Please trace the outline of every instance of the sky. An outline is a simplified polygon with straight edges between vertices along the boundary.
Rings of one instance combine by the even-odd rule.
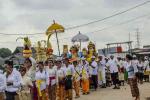
[[[0,0],[0,33],[17,34],[27,34],[40,33],[39,35],[29,36],[31,40],[33,45],[38,41],[47,39],[47,36],[44,34],[47,28],[52,24],[54,20],[66,28],[87,23],[93,21],[101,19],[114,14],[125,10],[137,5],[146,1],[147,0]],[[90,39],[90,40],[96,44],[96,49],[105,48],[107,43],[129,41],[129,32],[131,35],[131,40],[134,41],[133,46],[136,46],[136,29],[139,29],[141,46],[150,44],[149,38],[150,26],[150,3],[149,3],[130,11],[112,18],[96,23],[81,27],[70,30],[67,30],[63,33],[59,33],[58,36],[60,43],[61,51],[64,44],[71,46],[72,44],[71,39],[74,35],[78,34],[79,31],[83,34],[87,35]],[[0,48],[5,47],[9,48],[13,51],[17,46],[23,46],[23,40],[15,41],[19,36],[12,36],[0,35]],[[57,53],[57,45],[55,35],[51,36],[51,42],[55,53]],[[125,24],[120,25],[119,24],[143,15],[147,15],[146,16]],[[88,43],[82,43],[82,47],[86,47]],[[93,32],[100,29],[101,31]],[[103,28],[107,29],[102,30]]]

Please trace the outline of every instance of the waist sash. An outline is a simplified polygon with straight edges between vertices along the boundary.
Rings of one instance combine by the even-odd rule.
[[[49,84],[50,82],[49,86],[51,86],[52,79],[53,80],[57,78],[54,76],[53,77],[49,77]]]

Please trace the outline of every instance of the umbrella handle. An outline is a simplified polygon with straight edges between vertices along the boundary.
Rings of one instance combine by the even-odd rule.
[[[57,32],[56,30],[55,30],[57,42],[58,50],[59,55],[60,57],[60,53],[59,42]]]

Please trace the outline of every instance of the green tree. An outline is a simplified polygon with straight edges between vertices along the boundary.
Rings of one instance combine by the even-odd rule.
[[[0,48],[0,57],[5,58],[11,55],[12,53],[10,49],[6,48]]]
[[[20,51],[17,47],[13,53],[14,54],[20,53]]]

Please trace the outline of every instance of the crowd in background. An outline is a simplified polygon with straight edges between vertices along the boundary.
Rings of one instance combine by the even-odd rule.
[[[75,98],[80,98],[81,94],[84,95],[89,95],[92,90],[96,91],[99,88],[105,88],[109,87],[114,86],[113,89],[119,89],[127,83],[130,85],[132,96],[135,97],[135,100],[140,100],[140,96],[138,87],[138,83],[143,84],[143,81],[149,82],[149,73],[150,69],[149,64],[149,57],[144,57],[143,59],[139,59],[135,56],[128,55],[124,58],[119,57],[115,57],[112,55],[109,57],[107,57],[100,55],[98,57],[92,56],[92,62],[87,62],[86,58],[75,59],[71,60],[67,58],[57,57],[57,59],[47,59],[46,61],[42,61],[36,62],[32,57],[26,58],[24,62],[19,69],[13,68],[14,65],[12,60],[5,61],[4,69],[1,68],[0,73],[0,100],[73,100],[75,96]]]

